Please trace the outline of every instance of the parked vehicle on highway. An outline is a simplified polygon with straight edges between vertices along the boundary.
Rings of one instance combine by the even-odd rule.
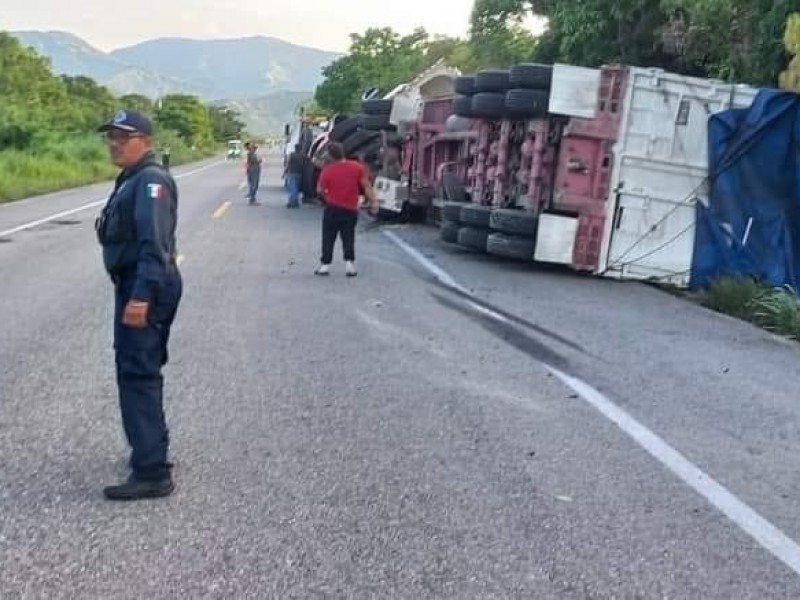
[[[237,140],[229,140],[227,143],[227,159],[231,160],[240,158],[242,154],[243,144],[242,140],[235,139]]]

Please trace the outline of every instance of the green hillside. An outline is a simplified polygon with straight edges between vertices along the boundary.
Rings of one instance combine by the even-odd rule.
[[[0,175],[0,202],[110,178],[116,170],[109,162],[102,140],[95,132],[98,125],[122,108],[136,108],[150,115],[155,122],[157,145],[171,147],[173,164],[177,164],[211,154],[220,141],[240,135],[243,127],[234,113],[222,107],[206,107],[197,97],[176,95],[164,97],[158,109],[144,96],[118,97],[92,79],[81,76],[57,76],[51,70],[49,61],[4,32],[0,32]]]

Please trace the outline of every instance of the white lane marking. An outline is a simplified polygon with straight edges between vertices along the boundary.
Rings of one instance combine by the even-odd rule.
[[[798,574],[800,574],[800,546],[781,531],[681,454],[664,440],[606,397],[600,392],[583,381],[552,368],[548,367],[556,376],[605,417],[616,425],[644,449],[684,482],[707,500],[754,539]]]
[[[25,230],[31,229],[43,224],[99,206],[105,203],[108,198],[104,198],[92,201],[79,207],[67,210],[33,221],[0,232],[0,239]],[[220,161],[174,176],[174,179],[180,179],[197,174],[224,163],[226,161]]]
[[[383,230],[382,233],[418,262],[438,280],[444,284],[466,294],[471,294],[468,290],[456,282],[455,279],[437,265],[431,261],[415,248],[406,242],[392,231],[387,230]]]
[[[431,261],[415,248],[406,242],[399,236],[392,231],[383,229],[382,233],[390,239],[408,254],[418,262],[438,280],[446,286],[458,291],[469,297],[473,297],[472,293],[464,287],[455,281],[455,279],[437,265]],[[469,304],[477,311],[487,316],[507,324],[511,323],[506,317],[473,301]]]
[[[80,212],[100,205],[104,203],[106,199],[96,200],[73,209],[60,212],[41,219],[29,222],[24,224],[4,231],[0,231],[0,238],[6,237],[22,231],[36,227],[54,220]]]
[[[660,437],[586,382],[562,372],[546,364],[545,367],[601,414],[609,420],[677,477],[703,497],[764,548],[800,576],[800,547],[797,543],[685,457]],[[384,231],[383,233],[439,280],[460,290],[465,289],[450,275],[392,232]]]

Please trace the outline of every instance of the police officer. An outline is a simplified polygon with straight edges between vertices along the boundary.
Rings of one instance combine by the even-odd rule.
[[[115,287],[114,341],[117,382],[123,427],[132,451],[130,459],[131,475],[125,483],[103,489],[109,500],[130,500],[168,496],[174,489],[168,457],[169,434],[163,410],[163,379],[161,370],[168,360],[167,348],[170,331],[182,294],[182,279],[176,264],[177,187],[173,179],[158,161],[153,150],[151,122],[144,116],[132,111],[123,111],[98,129],[104,134],[112,162],[121,169],[113,191],[96,223],[98,239],[102,246],[104,265]]]

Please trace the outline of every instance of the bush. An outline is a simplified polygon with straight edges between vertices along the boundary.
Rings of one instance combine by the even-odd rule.
[[[764,286],[751,279],[746,278],[724,277],[712,282],[707,292],[705,304],[713,310],[748,321],[776,334],[800,341],[800,302],[794,290],[788,288],[772,288]]]
[[[706,302],[707,306],[716,311],[745,320],[752,320],[754,315],[754,303],[763,291],[763,287],[751,279],[731,277],[725,277],[713,281],[709,287]]]
[[[754,311],[754,322],[769,331],[800,341],[800,302],[793,290],[782,288],[766,289],[753,303]]]

